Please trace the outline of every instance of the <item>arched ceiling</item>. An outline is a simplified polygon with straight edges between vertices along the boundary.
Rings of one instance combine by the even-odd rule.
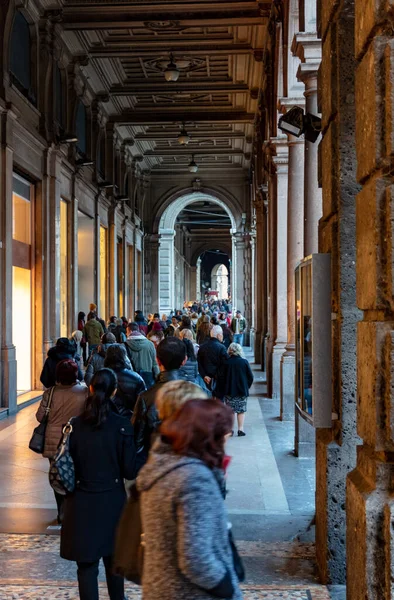
[[[141,163],[141,168],[156,172],[184,172],[193,154],[201,169],[208,171],[238,170],[249,168],[253,139],[253,126],[258,103],[258,92],[261,80],[263,49],[271,3],[245,0],[188,0],[157,2],[146,0],[63,0],[62,20],[59,26],[63,31],[62,36],[71,53],[85,57],[81,68],[93,92],[106,99],[103,109],[132,156]],[[176,83],[166,81],[163,73],[171,52],[182,73]],[[183,121],[192,139],[187,147],[181,147],[176,139]]]

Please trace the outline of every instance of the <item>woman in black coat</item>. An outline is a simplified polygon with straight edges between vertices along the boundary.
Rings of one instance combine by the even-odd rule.
[[[70,437],[70,451],[75,467],[76,488],[74,492],[66,496],[64,503],[64,516],[61,534],[61,558],[77,562],[80,600],[98,600],[98,572],[100,558],[104,561],[109,595],[111,600],[124,600],[124,579],[112,574],[112,558],[116,528],[126,501],[124,479],[133,479],[135,475],[135,451],[132,425],[129,420],[116,414],[111,407],[111,399],[115,395],[117,382],[115,373],[109,369],[102,369],[95,374],[90,385],[91,393],[87,399],[84,412],[73,421],[73,430]]]
[[[248,361],[244,358],[242,348],[238,343],[231,343],[228,349],[228,353],[229,357],[224,368],[225,370],[223,379],[224,391],[224,402],[231,407],[233,413],[237,415],[238,431],[238,436],[241,437],[246,435],[244,431],[244,424],[245,414],[247,410],[247,399],[249,395],[249,390],[253,382],[253,375]]]
[[[117,391],[113,401],[113,408],[122,416],[131,418],[135,404],[139,395],[146,390],[145,382],[140,375],[128,368],[126,363],[127,355],[125,345],[121,344],[112,344],[107,350],[104,362],[104,367],[114,370],[117,377]]]

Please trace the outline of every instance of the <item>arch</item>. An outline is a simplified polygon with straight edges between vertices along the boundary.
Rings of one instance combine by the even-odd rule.
[[[220,263],[215,265],[212,269],[211,274],[211,284],[213,288],[219,292],[219,299],[228,298],[228,292],[229,272],[227,268],[223,263]]]
[[[174,230],[176,219],[180,212],[189,205],[199,201],[209,201],[221,207],[228,215],[231,221],[231,229],[235,232],[237,227],[235,218],[233,213],[228,206],[223,200],[204,192],[196,192],[196,191],[184,195],[175,200],[166,208],[161,217],[159,227],[159,234],[161,231]]]
[[[29,22],[21,11],[17,10],[14,15],[10,36],[9,53],[9,69],[12,82],[25,97],[35,105],[36,99],[34,92],[34,71],[32,61],[32,29]]]
[[[173,197],[172,202],[168,203],[159,218],[158,228],[159,240],[159,261],[158,259],[159,272],[158,283],[159,311],[167,313],[175,308],[174,304],[175,300],[174,278],[175,266],[175,225],[177,217],[187,206],[198,201],[208,201],[221,207],[228,215],[231,222],[230,234],[236,233],[237,227],[237,221],[235,216],[229,205],[224,199],[216,196],[205,191],[188,191],[182,194],[176,193]],[[233,261],[235,261],[235,252],[232,251]]]

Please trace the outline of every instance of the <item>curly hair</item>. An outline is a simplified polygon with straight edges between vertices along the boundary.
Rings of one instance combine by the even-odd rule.
[[[163,422],[160,429],[161,435],[177,454],[194,457],[200,459],[211,469],[222,467],[224,455],[224,444],[225,436],[232,430],[233,416],[232,410],[217,399],[191,399],[185,403],[170,417]]]

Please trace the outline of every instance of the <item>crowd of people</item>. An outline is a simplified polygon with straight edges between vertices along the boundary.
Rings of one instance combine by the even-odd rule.
[[[89,314],[79,313],[77,328],[69,339],[61,337],[49,351],[41,376],[45,391],[36,416],[40,422],[47,418],[44,455],[51,464],[61,439],[63,427],[73,418],[70,451],[75,470],[75,492],[64,495],[55,492],[61,535],[61,557],[77,562],[80,600],[98,600],[98,567],[100,559],[104,560],[110,600],[124,600],[124,579],[113,570],[115,534],[126,502],[126,481],[135,480],[140,498],[144,541],[143,596],[145,600],[240,598],[239,584],[234,563],[234,549],[230,542],[224,501],[225,491],[225,441],[232,436],[245,437],[244,421],[253,374],[242,348],[247,323],[239,310],[232,314],[229,302],[208,300],[203,303],[190,303],[168,315],[135,313],[134,320],[112,316],[107,324],[98,316],[96,304],[91,304]]]

